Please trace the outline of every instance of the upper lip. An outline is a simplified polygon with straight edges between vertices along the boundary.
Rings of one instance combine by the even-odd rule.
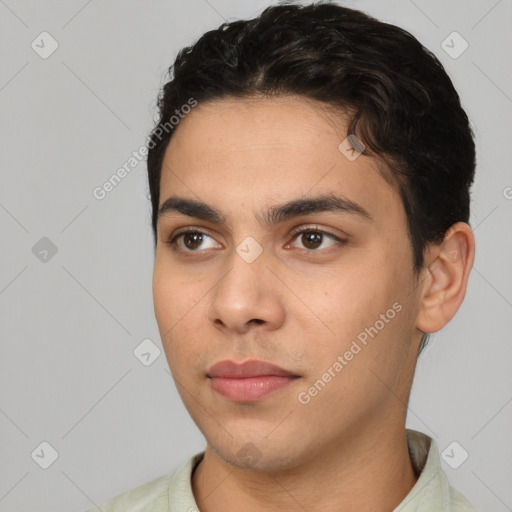
[[[251,360],[239,363],[229,360],[224,360],[214,364],[208,371],[206,376],[210,377],[237,378],[246,378],[262,376],[272,376],[297,377],[297,376],[286,370],[278,366],[264,361],[256,360]]]

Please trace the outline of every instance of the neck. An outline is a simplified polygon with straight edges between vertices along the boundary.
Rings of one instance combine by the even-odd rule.
[[[408,452],[404,424],[398,425],[392,430],[388,424],[379,429],[374,428],[361,429],[336,441],[336,446],[330,446],[303,464],[280,471],[254,471],[235,467],[227,463],[208,445],[203,459],[194,472],[192,482],[194,496],[201,512],[238,512],[241,508],[245,512],[276,511],[285,509],[289,511],[320,510],[327,512],[368,512],[378,510],[392,510],[400,504],[410,491],[417,479]]]

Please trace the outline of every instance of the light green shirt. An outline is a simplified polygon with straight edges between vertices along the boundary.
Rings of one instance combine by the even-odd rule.
[[[395,508],[394,512],[477,512],[463,495],[451,487],[441,465],[440,456],[435,442],[428,435],[407,428],[406,432],[409,451],[414,469],[419,476],[418,480],[404,500]],[[194,469],[203,457],[204,451],[191,457],[176,471],[172,474],[164,475],[136,488],[119,495],[100,505],[99,509],[103,512],[200,512],[193,495],[191,484],[191,477]],[[97,512],[99,508],[93,508],[86,512]]]

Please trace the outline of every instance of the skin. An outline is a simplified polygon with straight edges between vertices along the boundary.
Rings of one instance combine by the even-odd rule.
[[[165,154],[161,181],[160,206],[171,196],[201,201],[218,210],[225,218],[224,224],[169,210],[159,218],[153,285],[155,313],[168,363],[186,408],[206,439],[205,456],[192,476],[193,493],[201,512],[281,510],[364,511],[393,510],[407,495],[417,480],[408,455],[405,433],[406,411],[422,332],[436,332],[449,322],[463,301],[474,256],[474,236],[467,223],[454,224],[441,245],[427,247],[424,267],[419,275],[414,274],[405,212],[396,188],[382,176],[379,161],[363,155],[351,162],[337,147],[346,138],[346,118],[328,113],[320,104],[299,97],[283,96],[277,98],[225,99],[199,105],[178,125]],[[229,359],[241,362],[252,358],[271,362],[299,376],[288,386],[254,403],[235,403],[212,391],[206,371],[216,362]],[[299,198],[310,198],[325,194],[341,195],[362,206],[374,220],[346,212],[326,211],[296,216],[271,226],[262,222],[269,208]],[[299,403],[298,394],[308,390],[350,347],[364,329],[374,325],[397,302],[403,307],[307,404]],[[257,241],[263,252],[249,264],[235,250],[249,235]],[[202,240],[186,234],[168,243],[179,228],[194,228],[204,233]],[[241,456],[251,446],[255,455],[251,461]],[[311,243],[311,231],[326,231]],[[295,228],[308,231],[294,236]],[[345,240],[343,245],[329,235]]]

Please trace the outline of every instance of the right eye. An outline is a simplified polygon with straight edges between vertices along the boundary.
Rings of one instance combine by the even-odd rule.
[[[211,243],[202,249],[217,248],[212,237],[201,231],[188,229],[188,230],[181,231],[173,234],[168,242],[173,248],[175,250],[187,252],[198,252],[198,249],[208,238]]]

